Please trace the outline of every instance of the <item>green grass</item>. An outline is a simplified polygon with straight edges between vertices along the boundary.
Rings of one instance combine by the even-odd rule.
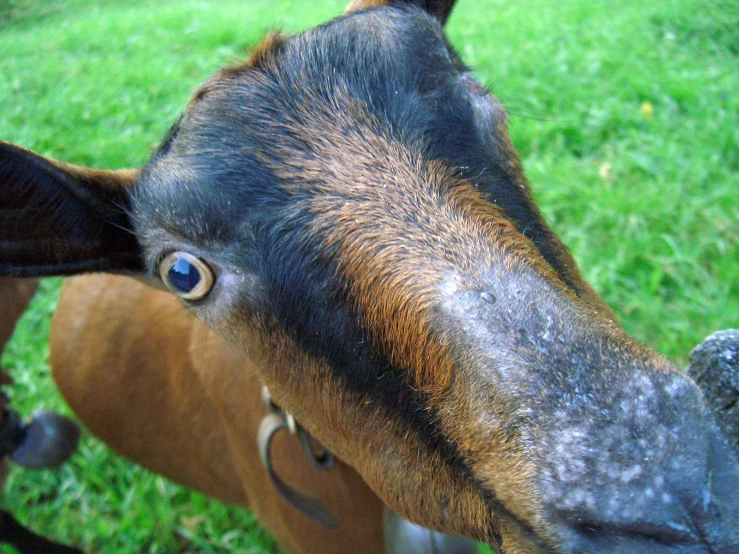
[[[626,0],[621,2],[461,0],[449,24],[449,35],[466,61],[509,108],[511,132],[542,208],[558,235],[571,247],[587,278],[616,311],[628,332],[685,366],[689,350],[713,330],[739,326],[739,72],[739,5],[732,0],[649,2]],[[211,3],[200,0],[45,0],[8,0],[0,5],[0,137],[69,162],[109,168],[140,165],[187,102],[191,90],[218,67],[237,57],[269,27],[296,31],[341,13],[344,2],[271,2],[233,0]],[[275,546],[244,511],[224,506],[187,491],[121,460],[87,436],[78,455],[58,473],[33,473],[16,469],[9,479],[3,504],[40,532],[100,553],[217,552],[275,552]],[[26,414],[41,407],[66,410],[48,375],[46,335],[60,284],[46,281],[3,358],[15,378],[14,405]]]

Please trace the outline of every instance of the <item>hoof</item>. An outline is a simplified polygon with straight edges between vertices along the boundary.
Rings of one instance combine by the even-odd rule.
[[[439,533],[409,522],[386,508],[384,518],[384,529],[387,554],[477,554],[479,546],[477,542],[470,539]]]
[[[78,425],[70,419],[50,412],[38,412],[26,427],[24,437],[11,457],[12,461],[22,466],[33,469],[39,469],[56,468],[67,460],[76,450],[80,436],[80,431]]]

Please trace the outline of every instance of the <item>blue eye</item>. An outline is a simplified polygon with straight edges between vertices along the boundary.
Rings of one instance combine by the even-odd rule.
[[[176,251],[165,256],[161,261],[159,267],[160,276],[165,285],[173,292],[180,297],[187,300],[199,300],[207,296],[214,284],[214,273],[210,266],[202,260],[186,252]]]
[[[167,277],[171,285],[180,292],[187,294],[191,292],[200,282],[202,278],[197,267],[186,259],[180,258],[171,266],[168,272]]]

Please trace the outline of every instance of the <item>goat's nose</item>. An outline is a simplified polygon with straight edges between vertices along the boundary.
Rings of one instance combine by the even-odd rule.
[[[682,466],[672,473],[665,472],[664,486],[653,489],[643,486],[623,487],[618,493],[619,499],[610,503],[616,509],[609,511],[565,514],[566,523],[563,538],[563,552],[578,553],[711,554],[739,553],[739,495],[735,485],[739,482],[739,452],[727,440],[714,424],[704,428],[706,442],[699,449],[703,456],[688,456],[684,462],[695,461],[694,467]],[[601,498],[602,506],[607,506],[609,499]],[[690,445],[685,444],[686,451],[691,450]]]
[[[729,443],[722,433],[715,431],[711,437],[709,459],[709,484],[707,493],[703,500],[702,518],[697,521],[701,533],[713,551],[722,553],[739,552],[739,492],[736,487],[739,482],[739,450],[736,446]]]
[[[632,531],[627,534],[622,532],[614,533],[598,531],[588,531],[577,535],[575,539],[564,544],[559,551],[568,554],[715,554],[732,552],[734,551],[714,550],[693,540],[688,541],[666,543],[663,538],[636,534]]]
[[[569,513],[565,515],[567,521],[561,528],[561,552],[569,554],[684,554],[711,554],[715,552],[705,545],[699,532],[692,523],[690,514],[684,506],[668,495],[664,494],[646,503],[642,500],[633,502],[641,507],[632,513],[625,511],[604,519],[588,514]]]

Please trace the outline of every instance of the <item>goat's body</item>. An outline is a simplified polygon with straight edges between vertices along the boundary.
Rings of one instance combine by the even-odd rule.
[[[53,323],[51,337],[51,360],[54,377],[65,398],[90,431],[122,455],[151,470],[222,501],[250,509],[286,549],[296,554],[363,552],[383,553],[382,504],[355,471],[339,461],[331,471],[324,473],[310,467],[297,439],[290,436],[276,436],[273,455],[276,472],[287,482],[316,496],[338,516],[342,525],[336,532],[323,528],[287,504],[271,485],[257,453],[256,438],[258,426],[266,411],[261,399],[261,386],[251,362],[187,312],[173,295],[158,291],[126,277],[95,275],[71,279],[66,282]]]

